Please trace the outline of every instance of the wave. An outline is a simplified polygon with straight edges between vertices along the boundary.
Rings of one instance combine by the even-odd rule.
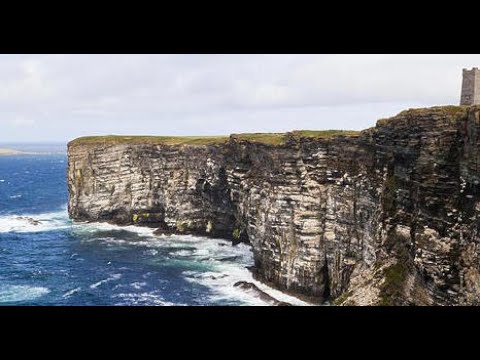
[[[95,289],[102,285],[112,281],[118,280],[120,279],[122,275],[120,274],[114,274],[112,275],[106,279],[101,280],[91,285],[90,286],[91,289]]]
[[[112,296],[120,300],[114,305],[126,306],[124,305],[133,306],[184,306],[184,304],[174,303],[166,301],[164,299],[156,290],[151,292],[135,293],[123,293]]]
[[[47,288],[43,287],[20,285],[0,285],[0,303],[6,303],[21,302],[35,299],[45,295],[51,291]]]
[[[278,300],[299,306],[307,306],[311,304],[272,288],[254,279],[252,274],[247,267],[253,265],[253,254],[250,246],[246,244],[231,245],[231,241],[190,235],[166,235],[158,236],[153,234],[155,229],[135,226],[121,226],[102,223],[91,223],[87,224],[79,224],[77,230],[82,231],[97,231],[124,230],[134,233],[139,236],[140,240],[130,241],[109,236],[96,238],[89,240],[113,244],[145,247],[149,249],[143,253],[154,257],[158,255],[157,249],[165,248],[170,250],[168,253],[172,260],[186,261],[192,263],[199,263],[208,265],[198,270],[187,270],[182,273],[187,281],[200,284],[209,288],[211,293],[209,301],[216,303],[236,303],[240,302],[246,305],[267,306],[271,304],[264,301],[254,295],[234,286],[237,281],[245,281],[253,283],[261,290]],[[129,294],[133,297],[139,295]]]
[[[65,205],[61,211],[28,215],[24,214],[0,216],[0,233],[13,232],[25,233],[30,232],[42,232],[70,228],[74,233],[95,235],[87,237],[86,242],[101,242],[126,246],[141,247],[145,249],[142,253],[153,258],[168,253],[170,260],[188,265],[182,276],[189,282],[201,284],[209,289],[208,303],[259,305],[270,305],[254,295],[234,286],[235,282],[242,281],[252,282],[260,289],[278,300],[290,303],[294,305],[310,305],[305,302],[283,293],[255,280],[247,267],[253,266],[253,255],[250,245],[240,244],[232,246],[230,241],[190,235],[182,235],[158,236],[153,234],[155,229],[136,226],[122,226],[105,223],[73,223],[69,220]],[[138,294],[131,294],[116,295],[123,304],[169,305],[159,294],[142,292]],[[4,299],[11,299],[13,289],[20,293],[17,298],[43,295],[48,289],[35,287],[27,288],[17,287],[0,293],[0,302]],[[101,232],[108,232],[113,230],[127,231],[137,235],[136,240],[129,241],[110,234],[101,237]],[[122,274],[115,274],[90,285],[90,289],[96,289],[105,284],[120,279]],[[77,288],[66,292],[62,297],[67,298],[81,290]],[[141,291],[143,282],[132,283],[133,288]],[[71,254],[73,258],[78,254]]]
[[[90,223],[73,223],[73,231],[81,233],[93,233],[101,231],[109,231],[122,230],[131,232],[136,234],[140,236],[149,237],[156,237],[153,233],[156,229],[152,228],[136,226],[132,225],[126,226],[116,225],[107,223],[97,222]]]
[[[76,287],[78,288],[75,288],[66,292],[62,297],[64,298],[68,298],[75,294],[75,293],[79,293],[77,292],[81,291],[81,287]]]
[[[68,217],[67,210],[63,209],[60,211],[37,214],[4,215],[0,217],[0,233],[7,233],[11,232],[18,233],[41,232],[63,229],[70,227],[71,223]]]
[[[134,282],[130,284],[131,287],[138,290],[142,288],[148,284],[145,282]]]
[[[260,306],[270,306],[271,304],[259,298],[253,294],[234,286],[234,284],[240,281],[244,281],[254,283],[258,288],[279,301],[286,302],[298,306],[309,306],[310,304],[299,299],[272,288],[254,279],[252,273],[245,267],[240,267],[234,263],[218,265],[214,272],[205,272],[185,271],[183,274],[188,281],[208,287],[212,293],[209,297],[209,301],[224,303],[237,303],[239,300],[243,305]]]

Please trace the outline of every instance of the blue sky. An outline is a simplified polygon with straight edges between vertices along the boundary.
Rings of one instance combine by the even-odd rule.
[[[0,55],[0,142],[65,142],[84,135],[121,134],[163,135],[212,135],[245,132],[280,132],[298,129],[362,129],[374,126],[377,119],[394,115],[406,108],[451,104],[459,102],[462,67],[480,66],[480,55]]]

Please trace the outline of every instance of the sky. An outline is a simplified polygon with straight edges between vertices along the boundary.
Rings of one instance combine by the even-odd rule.
[[[375,125],[376,120],[394,115],[405,109],[458,103],[460,97],[462,68],[480,67],[480,55],[301,55],[297,54],[215,55],[58,55],[0,55],[0,143],[25,142],[66,142],[80,136],[117,134],[122,135],[217,135],[246,132],[281,132],[303,129],[319,130],[328,129],[364,129]]]

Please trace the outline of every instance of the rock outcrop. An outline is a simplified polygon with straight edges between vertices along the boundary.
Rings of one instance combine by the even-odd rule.
[[[320,302],[328,301],[341,305],[476,305],[480,296],[480,249],[479,238],[480,192],[480,107],[441,107],[404,111],[394,118],[379,120],[376,126],[357,134],[294,132],[266,141],[260,136],[235,136],[206,144],[167,144],[161,140],[137,138],[99,138],[77,139],[69,144],[69,214],[75,221],[108,221],[120,224],[135,224],[158,227],[160,232],[192,233],[252,243],[255,262],[254,273],[257,278],[284,290]]]

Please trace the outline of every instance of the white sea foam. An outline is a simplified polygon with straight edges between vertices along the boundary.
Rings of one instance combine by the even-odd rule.
[[[62,297],[64,298],[68,298],[75,294],[75,293],[79,293],[77,292],[81,291],[81,287],[76,287],[78,288],[75,288],[66,292]]]
[[[246,305],[271,305],[253,294],[234,286],[237,281],[245,281],[253,283],[261,290],[278,300],[299,306],[312,305],[295,297],[283,293],[255,280],[247,267],[253,265],[253,254],[249,245],[243,244],[232,246],[230,241],[189,235],[153,236],[154,229],[134,226],[121,226],[99,223],[85,225],[91,230],[116,230],[121,229],[135,233],[144,239],[131,242],[111,237],[99,238],[93,240],[107,243],[128,244],[132,246],[140,246],[150,248],[152,257],[158,254],[156,249],[163,248],[174,248],[168,254],[175,259],[206,263],[211,267],[212,271],[197,271],[189,270],[182,273],[187,280],[209,287],[212,293],[210,301],[234,302],[239,300]]]
[[[67,228],[70,226],[70,221],[65,210],[61,210],[61,211],[37,214],[31,214],[8,215],[0,216],[0,233],[4,233],[13,232],[17,233],[42,232],[56,230]]]
[[[232,246],[230,241],[205,238],[206,237],[173,235],[168,237],[158,237],[154,236],[143,241],[136,241],[135,245],[157,248],[164,247],[180,249],[176,251],[174,250],[169,253],[173,258],[188,259],[205,262],[209,264],[213,270],[208,272],[187,270],[183,273],[187,280],[209,287],[212,291],[211,301],[234,301],[239,300],[248,305],[270,305],[254,295],[234,286],[237,281],[246,281],[254,283],[258,288],[276,299],[299,306],[311,305],[299,299],[272,288],[254,279],[251,273],[246,267],[253,265],[253,254],[249,245],[243,244]],[[189,247],[193,249],[184,249]]]
[[[91,243],[97,242],[101,242],[107,244],[121,245],[126,244],[131,244],[132,242],[127,240],[115,238],[116,237],[103,237],[97,236],[99,237],[96,237],[84,240],[86,242],[93,242]]]
[[[255,280],[250,271],[246,268],[231,263],[218,265],[215,272],[211,272],[205,273],[189,271],[182,273],[188,281],[200,284],[209,287],[212,292],[210,299],[212,301],[229,301],[233,302],[239,300],[246,305],[261,306],[267,306],[271,304],[264,301],[257,297],[254,293],[246,292],[245,290],[235,287],[234,284],[239,281],[245,281],[253,283],[261,290],[278,300],[298,306],[308,306],[310,304],[292,296],[283,293]]]
[[[150,277],[153,273],[154,272],[148,272],[144,274],[143,273],[142,278],[146,279]]]
[[[193,256],[195,250],[177,250],[179,251],[174,251],[169,253],[170,255],[180,257],[189,257]]]
[[[180,306],[184,304],[173,303],[166,301],[163,298],[156,290],[152,292],[134,293],[123,293],[115,295],[112,297],[121,300],[115,304],[118,305],[142,305],[147,306],[151,305],[160,306]]]
[[[131,288],[132,286],[133,288],[138,290],[147,285],[147,283],[145,282],[134,282],[130,284]]]
[[[179,249],[170,251],[171,257],[183,260],[206,263],[212,271],[195,271],[185,272],[184,276],[190,281],[199,283],[210,288],[213,294],[211,300],[241,300],[247,304],[261,305],[265,303],[244,291],[233,286],[236,281],[250,281],[256,283],[258,287],[280,300],[299,304],[295,300],[254,281],[250,272],[244,267],[253,264],[253,259],[250,247],[243,244],[233,247],[229,241],[208,239],[204,237],[175,235],[171,236],[153,236],[154,229],[134,226],[120,226],[103,223],[73,224],[69,221],[65,205],[61,211],[38,214],[20,214],[0,216],[0,233],[13,232],[25,233],[30,232],[41,232],[62,229],[72,227],[74,231],[85,232],[92,232],[116,230],[124,230],[137,234],[141,240],[129,241],[113,237],[95,238],[91,241],[102,241],[106,243],[147,247],[147,255],[156,256],[160,248]],[[11,302],[29,300],[44,295],[50,291],[45,287],[19,286],[0,286],[0,302]],[[141,292],[137,294],[130,293],[117,295],[123,303],[133,304],[174,305],[165,301],[157,292]],[[90,289],[96,289],[107,283],[121,279],[121,274],[114,274],[91,285]],[[141,290],[145,286],[145,282],[134,282],[129,285],[136,290]],[[63,293],[64,298],[71,297],[82,289],[76,288]],[[71,259],[80,260],[75,252]]]
[[[148,249],[150,250],[146,250],[144,253],[147,255],[149,255],[154,256],[158,254],[158,251],[154,249]]]
[[[22,197],[22,195],[20,194],[16,195],[9,196],[10,199],[17,199]]]
[[[49,288],[32,286],[18,285],[0,285],[0,303],[21,302],[36,299],[50,292]]]
[[[268,294],[277,300],[287,302],[293,305],[302,306],[311,305],[299,299],[276,290],[254,279],[252,274],[246,267],[253,265],[253,256],[250,245],[242,244],[233,247],[229,241],[196,238],[198,248],[191,250],[183,249],[169,253],[174,257],[188,257],[199,260],[206,260],[212,267],[212,271],[195,271],[189,270],[182,273],[188,281],[194,282],[209,287],[213,294],[210,300],[215,301],[235,301],[239,300],[248,305],[271,305],[254,295],[234,286],[237,281],[245,281],[253,283],[261,290]],[[186,239],[178,239],[177,244],[182,245],[195,243],[195,237],[191,237]]]
[[[95,222],[93,223],[73,223],[73,229],[81,233],[84,232],[93,232],[104,231],[121,230],[128,231],[144,237],[150,237],[154,236],[153,233],[156,229],[150,228],[131,225],[127,226],[114,225],[107,223]]]
[[[91,285],[90,286],[91,289],[95,289],[102,285],[112,281],[118,280],[120,279],[122,275],[120,274],[114,274],[112,275],[106,279],[101,280]]]
[[[258,288],[280,301],[284,301],[296,305],[310,305],[294,297],[285,294],[253,279],[252,273],[245,267],[253,265],[253,256],[250,246],[243,244],[232,246],[230,241],[187,235],[155,236],[152,232],[156,229],[134,226],[121,226],[104,223],[70,223],[65,205],[63,211],[32,215],[16,215],[0,216],[0,232],[35,232],[48,231],[71,227],[76,232],[92,232],[118,230],[124,230],[134,233],[139,236],[139,240],[132,241],[111,237],[94,238],[88,241],[99,241],[112,244],[147,247],[146,254],[153,256],[159,255],[156,249],[165,248],[172,249],[169,253],[173,259],[188,260],[208,265],[211,271],[185,271],[183,274],[187,280],[209,287],[212,293],[210,301],[239,301],[248,305],[270,305],[254,295],[233,286],[237,281],[246,281],[254,283]],[[147,304],[166,305],[165,301],[157,294],[147,293],[139,294],[124,294],[123,300],[135,304]],[[90,289],[95,289],[106,283],[120,279],[121,274],[115,274],[110,277],[90,285]],[[28,221],[27,217],[41,222],[37,226]],[[70,295],[68,291],[63,297],[73,295],[77,289],[73,289]],[[34,288],[33,292],[41,293],[40,288]],[[140,282],[131,286],[138,290],[135,286],[141,287]],[[0,303],[3,295],[0,291]]]

